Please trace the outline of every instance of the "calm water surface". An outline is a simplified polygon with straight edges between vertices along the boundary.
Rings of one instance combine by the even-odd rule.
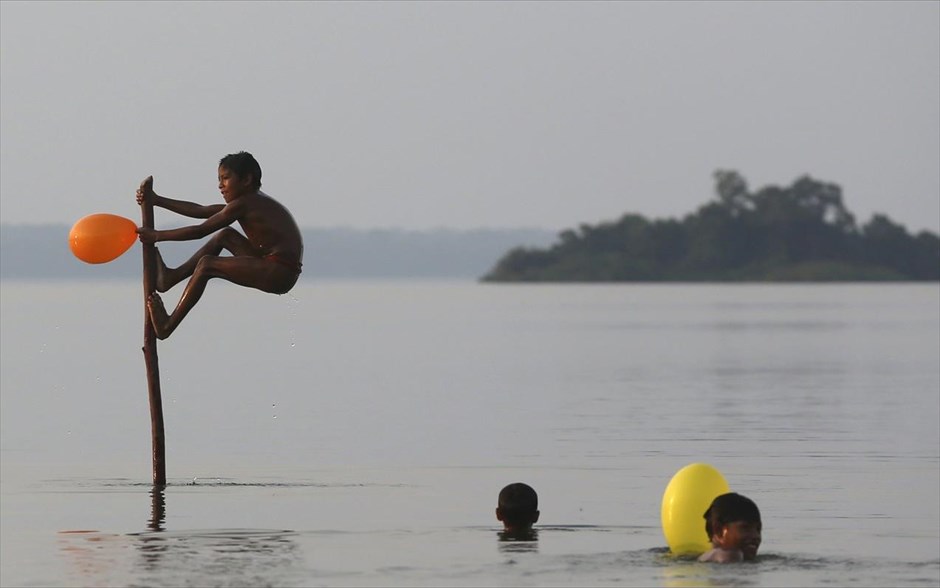
[[[504,286],[454,282],[302,282],[290,295],[276,297],[213,281],[202,301],[173,336],[159,345],[170,485],[162,491],[151,488],[149,412],[142,354],[142,294],[138,282],[5,282],[0,285],[0,420],[0,583],[4,586],[328,586],[371,585],[938,586],[940,568],[940,286],[928,285],[680,285]],[[764,518],[764,541],[758,563],[720,566],[673,559],[665,551],[658,512],[665,484],[680,467],[700,460],[721,469],[732,488],[756,500]],[[523,480],[539,491],[541,516],[536,542],[500,542],[493,512],[500,487]],[[171,306],[179,295],[179,286],[164,297]]]

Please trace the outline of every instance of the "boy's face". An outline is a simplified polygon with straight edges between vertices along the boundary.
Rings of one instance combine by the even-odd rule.
[[[726,550],[740,550],[745,560],[751,560],[755,558],[761,542],[762,523],[758,521],[733,521],[719,528],[714,540],[717,546]]]
[[[223,196],[226,202],[230,202],[234,199],[250,191],[252,180],[251,176],[243,178],[237,175],[232,171],[227,168],[220,166],[218,170],[219,189]]]

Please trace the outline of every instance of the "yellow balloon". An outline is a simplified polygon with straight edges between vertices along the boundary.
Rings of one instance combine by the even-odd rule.
[[[127,251],[137,239],[136,224],[129,219],[116,215],[104,213],[99,213],[85,216],[74,224],[69,235],[69,246],[73,254],[79,259],[91,264],[99,264],[112,261]]]
[[[711,548],[711,542],[705,530],[704,514],[716,497],[731,490],[722,474],[712,466],[704,463],[694,463],[681,468],[671,479],[664,492],[661,510],[661,518],[664,536],[672,553],[676,555],[700,555]]]

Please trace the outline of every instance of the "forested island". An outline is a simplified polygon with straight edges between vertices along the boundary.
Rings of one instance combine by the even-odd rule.
[[[716,197],[682,219],[649,220],[638,214],[626,214],[616,221],[561,231],[555,243],[547,248],[516,247],[505,254],[481,280],[491,282],[821,281],[940,281],[940,237],[926,230],[914,235],[882,213],[876,214],[866,223],[857,226],[854,215],[844,206],[841,187],[803,175],[788,187],[768,186],[751,193],[744,177],[735,171],[719,170],[714,173]]]

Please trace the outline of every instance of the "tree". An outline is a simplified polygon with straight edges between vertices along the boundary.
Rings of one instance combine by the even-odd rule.
[[[579,229],[561,231],[558,242],[546,250],[515,249],[506,254],[484,280],[605,281],[820,279],[837,280],[901,279],[940,280],[940,237],[924,231],[915,237],[881,213],[859,229],[851,212],[845,207],[841,188],[836,184],[818,181],[804,174],[787,187],[767,186],[751,194],[745,179],[736,171],[718,170],[713,174],[715,198],[679,221],[672,219],[650,221],[639,214],[624,214],[618,221],[579,225]]]
[[[744,212],[753,208],[753,202],[748,190],[747,182],[738,172],[727,170],[718,170],[713,173],[715,184],[715,190],[719,201],[729,212],[733,216],[738,216]]]

